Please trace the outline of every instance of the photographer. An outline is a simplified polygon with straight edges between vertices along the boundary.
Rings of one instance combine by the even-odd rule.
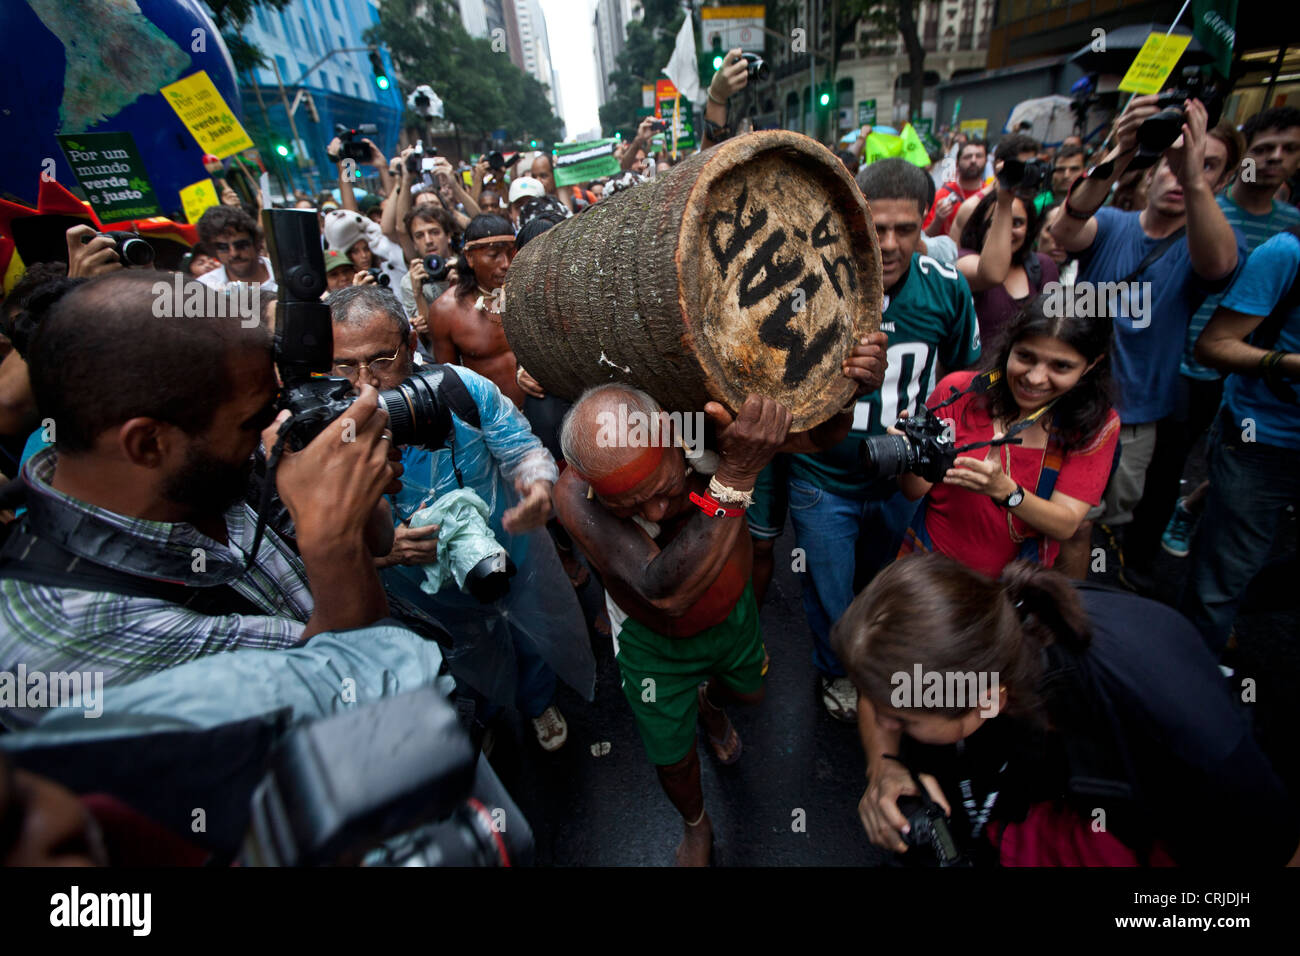
[[[437,156],[427,157],[413,146],[401,151],[398,170],[399,184],[386,205],[384,233],[390,239],[401,244],[407,260],[431,254],[417,251],[419,244],[411,232],[411,208],[430,204],[443,210],[450,219],[451,225],[442,227],[448,236],[460,233],[479,212],[479,208],[445,158]],[[386,217],[389,206],[394,211],[391,220]],[[417,172],[409,167],[417,164],[421,167]],[[427,160],[432,169],[424,169]],[[426,185],[420,189],[422,179]]]
[[[997,445],[957,457],[940,482],[933,484],[914,472],[901,475],[899,483],[908,499],[925,498],[906,535],[900,555],[917,550],[944,552],[992,578],[1018,556],[1052,566],[1062,541],[1069,539],[1104,492],[1118,440],[1119,418],[1110,406],[1108,352],[1112,325],[1108,317],[1051,318],[1043,314],[1043,297],[1032,300],[1013,321],[1001,348],[984,373],[959,372],[942,379],[926,404],[932,408],[949,398],[953,389],[965,394],[938,413],[951,421],[955,446],[1013,435],[1022,443]]]
[[[921,772],[921,782],[948,813],[954,834],[976,860],[1008,865],[1101,865],[1276,866],[1300,863],[1300,818],[1213,662],[1187,621],[1164,605],[1097,586],[1072,586],[1061,575],[1027,563],[1011,563],[997,583],[943,555],[903,559],[880,573],[837,623],[833,640],[861,695],[859,725],[868,763],[868,785],[858,809],[868,837],[879,847],[912,855],[900,834],[908,826],[896,800],[918,791],[909,771]],[[935,675],[948,688],[937,703],[911,683],[917,674]],[[1232,821],[1268,821],[1246,840]]]
[[[392,553],[376,560],[390,588],[396,588],[403,598],[429,610],[458,637],[449,658],[454,673],[494,704],[516,703],[531,721],[540,746],[551,752],[567,739],[567,724],[555,703],[556,671],[546,662],[550,658],[581,694],[590,691],[579,675],[590,655],[580,610],[547,534],[530,534],[544,525],[551,511],[551,488],[557,476],[556,464],[510,401],[491,382],[466,368],[452,370],[475,409],[457,408],[448,392],[454,430],[445,447],[435,451],[419,447],[403,448],[403,488],[395,499],[398,523]],[[520,572],[499,605],[486,606],[448,585],[431,596],[420,589],[426,578],[422,567],[438,560],[437,526],[410,527],[404,522],[415,512],[458,488],[472,488],[487,505],[492,533],[507,549]],[[395,297],[387,290],[370,287],[351,289],[330,298],[334,335],[335,373],[357,384],[391,390],[417,370],[413,362],[416,337]],[[517,686],[516,694],[502,691]]]
[[[951,218],[951,226],[947,234],[955,241],[959,241],[967,223],[973,213],[978,202],[999,185],[1012,190],[1027,201],[1036,201],[1037,184],[1026,194],[1026,189],[1020,182],[1011,180],[1003,173],[1008,159],[1024,164],[1036,160],[1040,145],[1038,141],[1023,134],[1012,134],[1000,140],[994,152],[993,167],[994,177],[986,181],[979,191],[962,201]]]
[[[157,319],[157,276],[123,273],[78,284],[50,304],[32,343],[28,364],[39,413],[57,423],[56,448],[37,453],[24,468],[29,513],[6,544],[0,566],[0,663],[39,670],[102,670],[106,684],[128,681],[201,655],[235,649],[290,647],[320,632],[364,626],[388,615],[371,552],[385,553],[391,542],[391,519],[381,495],[394,481],[383,414],[371,389],[302,451],[284,454],[275,483],[293,521],[296,547],[269,527],[247,568],[258,515],[244,500],[259,439],[269,448],[276,441],[276,380],[268,338],[262,328],[245,328],[237,318]],[[5,722],[31,720],[27,711],[4,710]],[[355,441],[340,441],[346,428]]]
[[[734,48],[725,54],[721,68],[716,71],[708,87],[704,115],[704,128],[701,140],[701,149],[707,149],[731,137],[733,133],[729,123],[728,99],[747,87],[749,80],[749,66],[741,48]]]
[[[427,256],[436,255],[445,262],[453,255],[452,242],[455,226],[452,216],[440,205],[424,204],[406,214],[404,224],[409,243],[416,251],[409,262],[409,269],[399,282],[398,294],[406,315],[427,347],[429,340],[429,311],[431,306],[454,279],[454,271],[439,279],[430,278],[424,264]],[[417,297],[414,291],[418,286],[421,294]]]
[[[1195,98],[1186,101],[1180,135],[1145,174],[1149,203],[1139,214],[1101,206],[1113,182],[1125,172],[1138,151],[1138,128],[1158,112],[1157,96],[1135,96],[1115,124],[1113,149],[1086,178],[1077,179],[1051,229],[1055,240],[1069,252],[1079,254],[1080,266],[1074,289],[1117,282],[1120,297],[1114,323],[1113,361],[1117,385],[1115,406],[1122,420],[1121,457],[1106,492],[1103,520],[1111,527],[1129,525],[1145,490],[1147,471],[1157,456],[1157,423],[1173,414],[1177,405],[1179,369],[1189,322],[1206,296],[1227,288],[1246,257],[1245,240],[1229,223],[1213,194],[1230,177],[1228,141],[1207,130],[1207,108]],[[1142,526],[1133,553],[1143,568],[1125,560],[1119,578],[1126,586],[1142,590],[1166,520],[1163,516]]]
[[[999,186],[996,192],[980,200],[961,235],[962,252],[955,265],[967,279],[972,291],[982,341],[996,345],[1007,326],[1025,303],[1040,293],[1045,285],[1059,280],[1056,263],[1046,255],[1033,250],[1039,232],[1041,220],[1032,201],[1016,196],[1014,192]]]

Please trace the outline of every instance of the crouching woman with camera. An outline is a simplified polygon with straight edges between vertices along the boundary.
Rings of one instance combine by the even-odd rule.
[[[1108,317],[1048,316],[1043,295],[1031,300],[1015,317],[992,361],[983,372],[959,372],[943,378],[926,404],[950,423],[956,458],[937,484],[910,472],[899,477],[902,490],[909,499],[925,498],[904,538],[900,553],[940,551],[993,578],[1010,561],[1020,556],[1051,567],[1062,542],[1070,538],[1104,493],[1118,443],[1119,417],[1110,405],[1108,355],[1112,323]]]
[[[1300,863],[1300,816],[1257,743],[1239,705],[1192,625],[1165,605],[1098,585],[1078,584],[1031,562],[1012,562],[997,583],[941,554],[902,559],[879,573],[832,629],[832,645],[858,690],[859,725],[868,760],[868,785],[858,811],[873,844],[914,856],[903,836],[908,823],[897,802],[923,785],[946,814],[953,839],[973,862],[1009,865],[1276,865]],[[1268,824],[1242,831],[1243,820]]]

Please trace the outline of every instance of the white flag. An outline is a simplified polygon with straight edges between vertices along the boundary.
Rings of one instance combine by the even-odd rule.
[[[701,105],[704,98],[699,82],[697,58],[693,30],[692,16],[688,13],[677,36],[674,50],[668,65],[662,71],[671,81],[681,95],[696,105]]]

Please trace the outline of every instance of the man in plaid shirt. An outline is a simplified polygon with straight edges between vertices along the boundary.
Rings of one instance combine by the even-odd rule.
[[[5,547],[9,568],[0,578],[0,672],[102,671],[105,684],[124,683],[206,654],[242,648],[271,649],[293,646],[318,633],[366,626],[387,616],[388,608],[372,557],[391,547],[392,522],[382,493],[395,490],[399,467],[389,461],[391,437],[374,388],[365,387],[354,405],[299,453],[285,453],[276,476],[278,492],[293,521],[297,552],[269,526],[246,572],[257,516],[244,500],[256,445],[275,441],[277,384],[265,329],[245,329],[238,318],[156,318],[156,297],[174,293],[155,273],[118,273],[68,287],[47,309],[31,345],[30,376],[40,414],[55,430],[56,446],[32,457],[23,472],[29,491],[22,541],[72,554],[66,570],[93,578],[105,568],[190,589],[222,587],[238,613],[201,613],[162,597],[41,583],[17,548]],[[0,724],[24,727],[40,713],[0,705]]]

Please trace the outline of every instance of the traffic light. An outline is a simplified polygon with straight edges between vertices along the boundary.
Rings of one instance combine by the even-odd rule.
[[[713,36],[712,49],[712,65],[715,72],[721,69],[725,59],[720,36],[716,34]]]
[[[371,50],[369,56],[376,85],[379,90],[384,91],[388,90],[391,84],[386,72],[380,53],[376,50]]]
[[[283,158],[289,158],[292,154],[292,150],[290,146],[283,142],[277,142],[274,147],[276,153]]]
[[[535,149],[538,147],[538,141],[534,139],[535,140],[530,140],[530,148]]]
[[[825,107],[829,106],[831,99],[830,93],[824,89],[820,94],[818,102],[820,106]]]

